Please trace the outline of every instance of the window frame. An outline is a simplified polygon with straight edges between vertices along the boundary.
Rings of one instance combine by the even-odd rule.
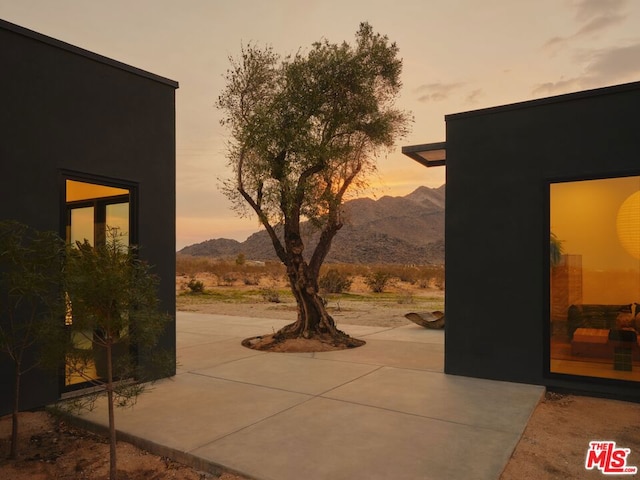
[[[60,217],[59,221],[60,229],[59,234],[66,242],[67,234],[67,229],[70,224],[70,205],[76,208],[87,206],[94,206],[94,229],[99,206],[102,210],[102,214],[106,213],[106,204],[122,203],[118,201],[128,197],[129,207],[129,244],[135,250],[139,242],[138,204],[139,186],[138,182],[69,170],[61,169],[59,173],[60,211]],[[103,200],[97,199],[80,200],[67,203],[67,180],[124,189],[128,189],[129,193]],[[76,395],[80,392],[90,391],[95,388],[89,381],[66,385],[66,369],[62,368],[58,378],[59,390],[63,399]],[[98,235],[94,238],[98,241]],[[103,215],[103,220],[107,219]]]
[[[60,173],[60,234],[62,238],[66,238],[66,230],[69,223],[69,213],[66,200],[66,181],[69,180],[129,190],[129,244],[135,248],[139,243],[139,221],[138,204],[139,186],[138,182],[79,172],[68,170],[61,170]],[[112,203],[121,203],[116,201],[79,200],[79,201],[68,202],[75,207],[88,206],[94,206],[98,203],[106,205]],[[120,197],[124,198],[125,194]]]

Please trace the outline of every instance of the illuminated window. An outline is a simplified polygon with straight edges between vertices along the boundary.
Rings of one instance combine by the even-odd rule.
[[[129,246],[131,239],[131,189],[68,179],[65,183],[66,231],[67,242],[72,244],[87,241],[92,245],[104,243],[109,231],[113,231],[124,246]],[[94,332],[90,331],[75,332],[73,338],[74,348],[92,351],[90,362],[81,365],[67,366],[65,377],[65,388],[76,388],[87,385],[90,379],[104,377],[103,367],[106,353],[103,348],[94,348]],[[65,319],[67,326],[73,321],[73,304],[67,296],[67,308]]]
[[[92,183],[71,180],[66,180],[67,241],[73,244],[77,241],[81,242],[85,240],[92,244],[105,242],[107,229],[115,229],[123,244],[128,245],[130,240],[130,190]]]
[[[556,183],[550,185],[550,372],[556,373],[631,381],[640,381],[640,252],[640,176]]]

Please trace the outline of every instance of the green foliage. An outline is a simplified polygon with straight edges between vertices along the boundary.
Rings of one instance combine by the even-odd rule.
[[[342,206],[347,195],[366,185],[367,176],[375,171],[376,155],[392,147],[396,139],[406,134],[410,116],[394,106],[400,91],[402,62],[398,57],[398,47],[385,36],[375,33],[369,23],[361,23],[353,45],[346,42],[335,44],[322,40],[314,43],[309,50],[282,58],[269,48],[260,49],[254,45],[243,47],[240,58],[231,59],[231,66],[226,75],[226,86],[218,99],[218,107],[225,113],[221,124],[229,129],[228,158],[233,175],[224,184],[223,191],[241,215],[255,213],[269,235],[276,254],[286,267],[290,286],[298,306],[299,315],[294,328],[286,328],[286,334],[310,337],[314,332],[329,331],[335,339],[346,336],[336,329],[333,319],[327,314],[317,291],[320,268],[330,250],[333,239],[342,226]],[[303,256],[305,246],[300,230],[302,218],[321,232],[317,244],[306,260]]]
[[[367,175],[375,171],[375,158],[380,152],[393,146],[395,139],[406,134],[410,116],[394,106],[401,87],[400,76],[402,65],[397,46],[385,36],[375,33],[369,23],[361,23],[353,45],[346,42],[333,44],[325,40],[314,43],[309,50],[282,58],[267,47],[262,49],[254,45],[245,46],[238,59],[231,58],[231,66],[226,75],[227,84],[218,99],[218,107],[225,113],[222,122],[230,131],[228,158],[233,175],[225,184],[224,192],[243,215],[248,205],[269,232],[278,257],[285,263],[298,249],[300,218],[304,217],[323,231],[311,270],[316,276],[330,246],[330,240],[341,226],[340,209],[347,191],[365,186]],[[285,231],[296,232],[291,236],[284,235],[285,243],[275,232],[274,226],[283,222]]]
[[[195,278],[191,278],[187,284],[187,287],[192,294],[199,294],[204,293],[204,284],[202,281],[198,280],[194,277]]]
[[[170,319],[168,315],[161,313],[158,308],[157,288],[158,280],[150,271],[150,267],[135,255],[132,248],[121,244],[117,236],[111,235],[106,244],[93,247],[86,241],[70,247],[67,251],[65,285],[69,301],[68,313],[73,318],[68,328],[72,334],[83,336],[92,343],[93,349],[72,349],[66,354],[70,361],[67,366],[73,374],[79,375],[97,385],[105,387],[105,379],[93,379],[86,366],[93,358],[86,357],[119,345],[125,345],[120,360],[113,365],[113,378],[131,378],[142,381],[148,380],[148,374],[136,360],[129,347],[133,347],[139,351],[152,351]]]
[[[4,351],[15,361],[20,355],[18,351],[32,346],[43,328],[54,321],[53,316],[59,314],[63,307],[60,287],[62,279],[62,265],[64,244],[55,232],[41,232],[14,221],[1,221],[0,226],[0,313],[2,320],[0,324],[0,351]],[[46,338],[46,334],[42,334],[41,338]]]
[[[43,347],[53,344],[61,344],[64,340],[61,326],[57,323],[64,310],[64,303],[61,293],[64,242],[53,232],[41,232],[14,221],[0,221],[0,351],[7,355],[13,364],[14,386],[12,391],[13,401],[12,435],[10,457],[15,458],[17,454],[18,436],[18,414],[20,410],[21,376],[39,366],[57,364],[60,358],[55,356],[54,349]]]
[[[175,366],[175,359],[170,352],[163,352],[157,348],[157,343],[171,318],[160,312],[156,293],[158,280],[150,271],[150,267],[136,256],[132,248],[122,244],[116,233],[110,230],[106,244],[93,246],[86,241],[67,248],[65,287],[68,296],[67,321],[71,339],[84,338],[93,348],[77,348],[70,340],[66,350],[66,374],[80,377],[96,386],[95,396],[106,393],[109,415],[110,459],[110,479],[116,479],[116,444],[114,408],[131,405],[144,390],[147,381],[172,372]],[[94,365],[98,372],[97,379],[93,370]],[[138,361],[138,356],[143,356],[145,361]],[[102,363],[105,371],[100,373]],[[76,406],[87,406],[86,402]],[[89,397],[88,406],[93,400]]]
[[[321,290],[327,293],[342,293],[350,290],[353,281],[344,273],[335,268],[333,268],[328,270],[325,274],[320,277],[319,282],[319,286]]]
[[[236,258],[235,261],[236,265],[243,266],[241,265],[245,265],[246,261],[246,257],[244,253],[239,253]]]
[[[386,287],[390,284],[394,277],[391,273],[385,271],[379,270],[366,274],[364,279],[364,283],[370,288],[373,293],[379,293],[383,292]]]
[[[281,299],[279,291],[273,287],[265,287],[260,290],[263,300],[268,302],[275,303],[281,303]]]

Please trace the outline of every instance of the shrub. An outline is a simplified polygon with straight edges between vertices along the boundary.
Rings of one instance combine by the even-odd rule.
[[[413,295],[410,291],[404,290],[403,289],[398,297],[397,302],[399,304],[412,304],[414,303],[414,299]]]
[[[202,281],[198,280],[195,278],[191,278],[189,282],[188,281],[187,286],[189,289],[190,293],[195,294],[205,293],[204,292],[204,284]]]
[[[410,283],[411,285],[415,284],[417,280],[420,273],[419,269],[417,267],[413,266],[399,265],[389,271],[402,282]]]
[[[249,286],[255,286],[259,285],[259,276],[257,275],[247,275],[243,277],[243,281],[244,285]]]
[[[226,272],[221,275],[219,280],[219,285],[228,286],[232,286],[233,284],[238,278],[235,272]]]
[[[328,293],[341,293],[349,290],[352,284],[352,281],[347,274],[332,268],[327,271],[319,280],[319,285],[320,289]]]
[[[65,258],[65,294],[68,303],[65,316],[68,339],[58,358],[65,359],[65,374],[90,382],[95,388],[90,396],[78,397],[75,402],[64,405],[68,408],[91,408],[101,392],[107,395],[110,454],[109,479],[116,480],[116,430],[114,420],[114,407],[131,406],[147,385],[146,381],[175,372],[175,358],[172,353],[159,348],[158,341],[171,317],[161,311],[156,293],[159,280],[150,272],[150,267],[137,257],[133,248],[120,243],[116,232],[109,230],[106,244],[93,246],[86,240],[68,248]],[[79,335],[86,336],[90,331],[88,339],[92,345],[91,349],[78,348],[73,339]],[[134,351],[144,352],[145,361],[139,363]]]
[[[379,270],[365,275],[364,282],[371,290],[374,293],[381,293],[390,283],[393,278],[393,275],[384,271]]]
[[[263,300],[273,303],[281,303],[280,295],[279,293],[275,288],[271,287],[266,287],[261,289],[261,293]]]
[[[210,272],[212,268],[212,260],[206,257],[196,257],[180,254],[176,254],[176,271],[178,275],[189,276],[193,276],[199,273]]]
[[[60,288],[63,278],[64,241],[54,232],[40,232],[26,225],[13,221],[0,221],[0,355],[7,354],[3,361],[10,361],[11,368],[3,369],[3,376],[13,374],[13,391],[3,391],[2,395],[12,399],[12,428],[9,458],[16,459],[18,455],[18,441],[20,418],[18,414],[22,407],[22,391],[21,386],[23,375],[33,369],[46,363],[48,355],[37,345],[58,345],[65,340],[65,333],[57,326],[61,316],[64,321],[65,305]],[[52,366],[59,367],[60,356],[53,353]]]

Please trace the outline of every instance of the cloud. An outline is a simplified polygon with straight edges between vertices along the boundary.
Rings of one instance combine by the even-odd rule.
[[[459,99],[461,99],[463,103],[472,105],[477,103],[480,98],[484,95],[483,89],[475,89],[467,92],[465,88],[466,84],[461,82],[455,83],[441,83],[437,83],[423,84],[413,91],[419,95],[417,100],[424,103],[429,102],[437,102],[446,100],[455,95]]]
[[[536,85],[533,89],[532,94],[534,97],[543,96],[547,96],[556,94],[565,93],[572,91],[579,90],[580,88],[581,79],[577,78],[563,80],[562,79],[556,82],[548,82]]]
[[[628,2],[628,0],[582,0],[575,3],[576,12],[575,15],[576,20],[580,22],[586,22],[598,17],[604,16],[605,17],[624,8]]]
[[[431,83],[429,84],[424,84],[415,89],[415,93],[419,94],[418,101],[422,102],[441,101],[448,99],[451,94],[459,90],[464,84],[460,83]]]
[[[599,51],[594,54],[591,62],[586,69],[586,75],[597,83],[625,80],[634,77],[640,78],[640,43],[623,47],[617,47]]]
[[[562,46],[567,42],[567,38],[565,37],[556,36],[547,41],[543,46],[543,49],[548,50],[555,50]]]
[[[582,76],[566,79],[562,79],[556,82],[548,82],[536,85],[532,92],[534,96],[559,94],[584,89],[592,88],[638,80],[640,76],[640,43],[630,45],[598,50],[581,55],[581,59],[585,64]]]
[[[582,0],[574,3],[575,13],[575,18],[580,27],[573,34],[566,36],[556,36],[551,38],[543,45],[543,49],[549,51],[553,54],[564,47],[572,41],[581,38],[595,35],[627,20],[628,14],[623,12],[624,7],[628,4],[628,0]]]
[[[470,104],[476,104],[481,97],[485,95],[482,89],[475,89],[468,94],[465,100],[465,103]]]
[[[616,14],[610,14],[596,17],[580,28],[571,38],[574,38],[591,35],[622,22],[626,19],[626,15]]]

